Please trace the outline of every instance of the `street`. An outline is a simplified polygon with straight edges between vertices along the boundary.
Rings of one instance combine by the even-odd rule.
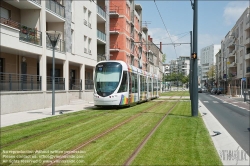
[[[249,104],[243,103],[241,101],[237,101],[221,95],[212,95],[208,93],[199,93],[199,99],[206,107],[216,118],[221,124],[244,150],[249,155],[249,150],[250,142],[249,144],[250,136],[250,119]]]

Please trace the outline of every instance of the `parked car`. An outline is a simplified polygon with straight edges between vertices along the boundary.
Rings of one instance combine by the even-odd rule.
[[[200,88],[198,88],[198,93],[202,93],[202,89]]]
[[[208,90],[206,88],[202,88],[202,92],[207,92]]]
[[[224,93],[224,89],[222,88],[218,88],[217,91],[216,95],[217,94],[218,95]]]
[[[211,90],[211,94],[217,94],[217,88],[212,88]]]

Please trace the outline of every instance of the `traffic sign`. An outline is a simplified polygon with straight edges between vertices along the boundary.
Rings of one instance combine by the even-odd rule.
[[[242,81],[246,81],[246,77],[244,77],[243,76]]]

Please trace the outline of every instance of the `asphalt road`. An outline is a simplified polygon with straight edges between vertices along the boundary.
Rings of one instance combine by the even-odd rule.
[[[210,94],[206,93],[199,93],[199,99],[206,107],[216,118],[221,124],[245,151],[250,157],[250,111],[234,106],[228,103],[224,103],[220,100],[211,96]]]

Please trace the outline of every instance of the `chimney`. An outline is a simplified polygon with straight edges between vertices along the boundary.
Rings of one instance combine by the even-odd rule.
[[[148,39],[150,42],[150,35],[148,35]]]
[[[162,51],[162,42],[160,42],[160,51]]]
[[[150,38],[150,41],[153,42],[153,38]]]

